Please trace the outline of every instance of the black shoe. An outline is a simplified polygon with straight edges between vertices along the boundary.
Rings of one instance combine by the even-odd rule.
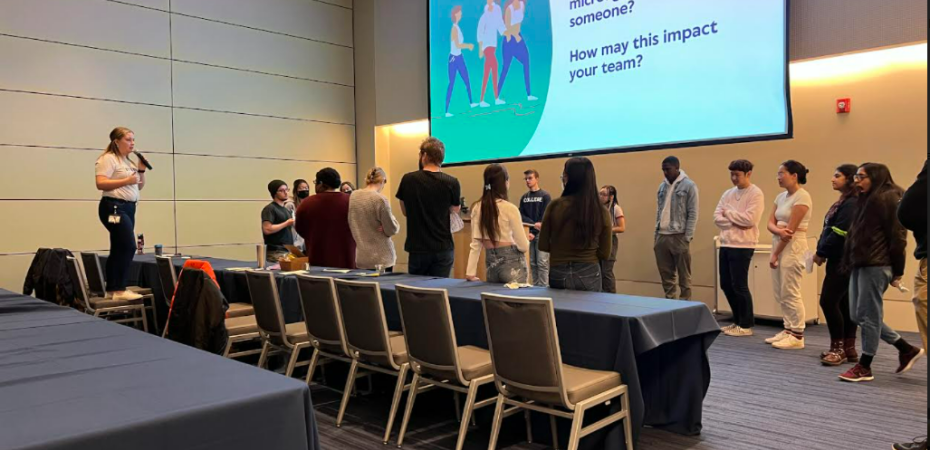
[[[912,443],[900,444],[896,444],[893,446],[893,450],[928,450],[927,437],[921,437],[916,439]]]

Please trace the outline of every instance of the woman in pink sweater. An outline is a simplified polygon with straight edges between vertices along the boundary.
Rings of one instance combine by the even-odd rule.
[[[764,194],[761,189],[751,183],[753,164],[745,160],[738,160],[731,163],[729,167],[731,180],[735,187],[724,193],[715,211],[715,223],[720,230],[720,283],[733,313],[734,323],[722,329],[727,336],[741,337],[753,335],[754,320],[753,299],[748,284],[749,269],[760,235],[759,227],[765,208]]]

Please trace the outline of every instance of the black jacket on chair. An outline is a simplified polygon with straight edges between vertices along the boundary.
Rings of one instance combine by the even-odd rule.
[[[37,252],[27,273],[24,283],[23,294],[28,296],[35,292],[36,298],[63,306],[74,307],[75,290],[67,270],[67,256],[73,256],[70,251],[63,249],[55,249],[41,248]]]
[[[228,308],[228,303],[217,285],[204,271],[190,268],[183,270],[177,288],[166,331],[165,338],[216,354],[223,354],[228,338],[228,332],[225,325],[225,315]]]

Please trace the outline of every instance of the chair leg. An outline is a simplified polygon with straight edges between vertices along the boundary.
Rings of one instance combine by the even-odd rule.
[[[393,425],[406,382],[406,375],[410,365],[406,363],[401,365],[399,370],[397,384],[396,382],[395,392],[385,432],[383,443],[388,444]]]
[[[227,342],[227,343],[224,350],[223,357],[225,358],[229,358],[229,355],[234,342],[233,339],[229,338],[228,337]]]
[[[493,422],[490,440],[488,450],[496,450],[497,446],[497,443],[503,419],[503,413],[505,405],[504,400],[504,396],[499,394],[498,396]]]
[[[462,418],[456,448],[456,450],[462,450],[467,434],[470,422],[472,417],[478,389],[478,383],[472,382],[469,387],[469,390],[467,396],[465,408],[462,414]]]
[[[257,366],[259,368],[265,368],[270,350],[270,345],[266,340],[263,344],[262,350]]]
[[[527,409],[524,411],[524,415],[526,426],[527,438],[527,442],[531,444],[533,443],[532,425],[531,418],[531,411]]]
[[[552,436],[553,446],[554,450],[559,450],[559,442],[556,418],[554,415],[550,415],[550,424]]]
[[[291,349],[291,353],[288,364],[286,370],[285,376],[289,378],[292,377],[301,349],[299,347],[295,347]]]
[[[149,331],[147,317],[144,306],[139,311],[143,328],[143,331],[147,334],[149,334]]]
[[[569,441],[568,450],[577,450],[579,446],[584,416],[584,408],[577,405],[574,414]]]
[[[454,405],[456,417],[456,421],[461,424],[462,418],[462,408],[460,394],[459,392],[453,391]]]
[[[402,447],[404,438],[405,436],[417,394],[419,382],[419,374],[414,373],[410,387],[407,403],[398,438],[397,445],[398,448]]]
[[[341,405],[337,416],[336,425],[337,428],[341,427],[347,406],[350,399],[355,381],[358,368],[358,361],[353,359],[349,371]]]
[[[626,450],[633,450],[633,439],[630,408],[629,405],[629,393],[623,394],[622,405],[623,410],[628,414],[623,420],[625,438]]]
[[[308,366],[308,371],[306,379],[306,383],[308,386],[311,385],[314,372],[319,360],[319,350],[316,348],[314,348],[309,367]]]

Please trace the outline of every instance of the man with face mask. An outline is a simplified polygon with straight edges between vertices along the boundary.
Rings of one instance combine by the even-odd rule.
[[[285,203],[285,207],[290,211],[293,217],[295,217],[296,211],[300,204],[305,200],[310,197],[310,185],[305,179],[297,179],[292,183],[293,188],[292,197]],[[294,246],[303,251],[305,250],[305,244],[304,240],[296,231],[296,224],[291,230],[294,240]]]
[[[276,263],[290,252],[284,246],[294,244],[291,228],[294,224],[291,212],[284,206],[288,199],[289,188],[285,181],[275,180],[269,183],[268,189],[273,201],[263,209],[261,214],[264,243],[266,247],[266,260],[271,263]]]

